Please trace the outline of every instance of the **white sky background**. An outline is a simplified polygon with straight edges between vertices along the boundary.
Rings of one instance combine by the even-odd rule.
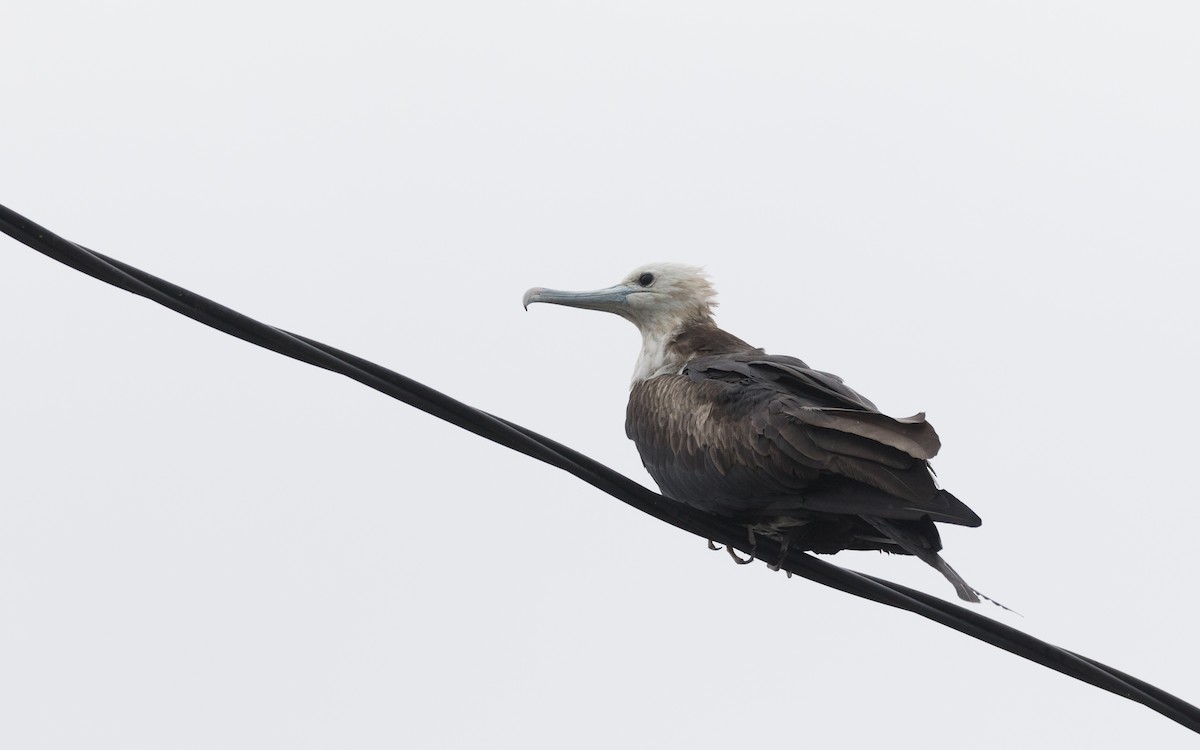
[[[0,201],[59,233],[266,321],[354,352],[555,438],[649,484],[623,431],[624,399],[638,343],[634,328],[612,316],[518,302],[526,287],[601,288],[648,260],[705,264],[723,295],[718,322],[751,342],[838,373],[896,416],[926,409],[945,442],[936,466],[943,484],[984,516],[983,528],[945,530],[946,558],[974,585],[1025,615],[983,612],[1145,679],[1192,702],[1200,701],[1195,405],[1200,227],[1200,13],[1193,4],[275,3],[7,3],[0,57]],[[0,417],[0,746],[15,748],[355,748],[864,746],[1193,748],[1197,737],[1153,712],[920,619],[728,558],[571,478],[342,379],[247,345],[63,267],[4,238],[0,269],[0,328],[5,352]],[[913,559],[847,552],[829,560],[953,598],[949,584]]]

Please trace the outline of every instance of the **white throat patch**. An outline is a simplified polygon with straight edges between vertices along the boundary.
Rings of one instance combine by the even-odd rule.
[[[631,387],[643,381],[660,375],[677,373],[685,363],[668,351],[668,346],[679,332],[678,326],[642,330],[643,342],[632,378]]]

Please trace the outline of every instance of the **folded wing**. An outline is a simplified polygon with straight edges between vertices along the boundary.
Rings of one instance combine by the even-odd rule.
[[[637,384],[631,393],[626,431],[635,442],[647,468],[665,493],[681,501],[727,515],[808,511],[914,520],[928,515],[932,520],[974,526],[981,522],[976,513],[935,484],[927,463],[940,449],[939,438],[922,414],[900,419],[889,417],[835,376],[812,369],[796,358],[749,353],[696,358],[680,374],[656,377]]]

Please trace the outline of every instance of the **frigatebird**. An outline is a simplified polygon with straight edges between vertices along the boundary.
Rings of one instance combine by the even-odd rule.
[[[961,501],[937,485],[928,462],[940,449],[940,439],[922,412],[907,418],[890,418],[836,375],[812,369],[795,357],[768,354],[718,327],[713,320],[716,293],[703,269],[685,264],[655,263],[636,269],[616,286],[589,292],[571,292],[535,287],[524,293],[523,304],[548,303],[616,313],[639,327],[643,341],[633,376],[626,418],[626,435],[634,441],[646,469],[667,498],[746,524],[752,549],[756,533],[776,539],[784,546],[825,554],[848,550],[874,550],[915,556],[944,574],[964,601],[979,602],[979,595],[937,554],[943,546],[935,522],[979,527],[981,519]]]

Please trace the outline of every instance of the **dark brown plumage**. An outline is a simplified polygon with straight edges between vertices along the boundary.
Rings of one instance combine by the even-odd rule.
[[[921,414],[901,419],[890,418],[834,375],[811,369],[797,358],[767,354],[717,327],[711,319],[714,292],[698,269],[672,264],[657,264],[636,270],[624,284],[600,292],[568,293],[535,288],[526,294],[526,303],[541,301],[612,311],[633,321],[643,333],[643,345],[627,409],[626,431],[665,496],[707,511],[741,520],[754,532],[779,538],[789,546],[831,554],[844,549],[875,550],[915,555],[943,573],[963,600],[978,601],[977,593],[940,558],[941,541],[934,522],[979,526],[980,518],[957,498],[936,486],[928,462],[940,449],[939,437]]]

